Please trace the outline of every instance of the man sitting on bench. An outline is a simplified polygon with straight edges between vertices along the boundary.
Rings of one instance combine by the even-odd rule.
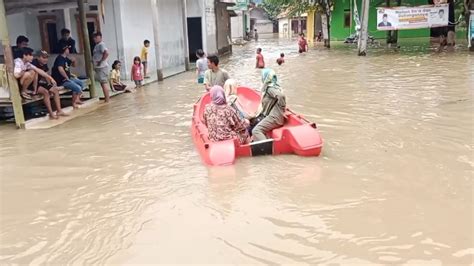
[[[21,88],[21,95],[24,99],[31,100],[32,98],[28,93],[35,94],[37,89],[36,87],[37,85],[35,81],[37,80],[39,75],[48,80],[53,84],[56,85],[55,80],[45,72],[31,64],[33,57],[33,49],[25,47],[21,49],[22,57],[14,60],[14,77],[19,81]],[[28,89],[33,84],[33,92],[29,92]]]
[[[72,66],[73,68],[76,64],[76,61],[74,57],[69,57],[70,51],[69,52],[70,47],[66,45],[61,48],[61,54],[56,57],[52,71],[52,75],[59,85],[71,90],[73,94],[72,99],[72,105],[74,109],[80,108],[78,106],[84,103],[81,100],[82,90],[85,84],[80,80],[72,76],[70,68]]]
[[[61,116],[69,116],[65,113],[64,113],[61,107],[59,88],[50,81],[54,79],[50,75],[48,79],[44,77],[40,76],[37,82],[37,94],[43,95],[43,100],[48,112],[51,119],[57,119]],[[49,54],[45,51],[38,51],[37,58],[33,60],[32,64],[39,69],[43,70],[47,74],[49,70],[48,65],[48,60]],[[50,93],[54,97],[54,101],[56,106],[56,114],[53,112],[50,97]]]

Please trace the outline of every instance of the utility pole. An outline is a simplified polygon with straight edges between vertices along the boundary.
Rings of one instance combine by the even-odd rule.
[[[4,0],[0,0],[0,39],[3,50],[6,69],[6,73],[8,82],[8,86],[10,93],[10,98],[12,102],[15,120],[16,126],[23,129],[25,128],[25,119],[22,106],[22,101],[18,84],[17,80],[14,76],[13,55],[12,50],[10,45],[8,29],[7,25],[5,5]]]
[[[157,75],[158,81],[162,81],[164,80],[163,69],[162,56],[161,45],[158,43],[160,42],[159,19],[158,0],[151,0],[152,6],[153,31],[154,35],[154,41],[155,51],[157,70]]]
[[[190,62],[189,53],[190,55],[189,48],[188,32],[187,17],[187,5],[186,1],[188,0],[182,0],[183,23],[183,32],[185,60],[185,67],[186,71],[189,71],[190,69]]]
[[[87,24],[85,8],[84,4],[85,0],[77,0],[78,7],[79,11],[79,22],[81,25],[83,40],[84,53],[85,63],[85,68],[87,76],[91,79],[90,88],[90,97],[95,98],[98,96],[96,91],[95,84],[94,74],[91,49],[89,41],[90,39]]]
[[[362,2],[362,6],[361,27],[361,31],[358,42],[358,55],[361,56],[365,56],[367,53],[368,30],[369,11],[370,1],[371,0],[363,0]]]

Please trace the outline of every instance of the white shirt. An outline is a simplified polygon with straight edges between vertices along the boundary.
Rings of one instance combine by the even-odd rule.
[[[20,58],[18,58],[14,60],[14,74],[17,75],[21,73],[23,71],[27,71],[35,68],[34,67],[31,63],[28,62],[26,63]]]

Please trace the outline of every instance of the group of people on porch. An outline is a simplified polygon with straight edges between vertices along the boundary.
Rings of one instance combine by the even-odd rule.
[[[14,76],[18,81],[21,96],[25,101],[32,100],[38,96],[42,96],[45,105],[51,119],[57,119],[61,116],[65,116],[69,115],[62,110],[60,94],[63,87],[72,92],[72,105],[75,110],[83,104],[81,97],[85,85],[84,81],[89,77],[79,77],[71,72],[71,67],[76,67],[76,59],[72,54],[77,54],[75,40],[71,38],[70,30],[64,28],[61,32],[62,37],[54,47],[55,52],[58,52],[51,69],[48,65],[50,55],[46,51],[41,49],[37,51],[29,47],[29,39],[25,36],[21,35],[16,38],[16,46],[12,46],[12,50],[14,61]],[[101,85],[105,102],[109,102],[110,98],[110,90],[117,91],[133,92],[135,90],[129,88],[120,80],[120,72],[121,62],[117,60],[112,64],[113,69],[110,71],[108,62],[109,52],[103,40],[100,31],[93,34],[95,46],[93,48],[92,59],[95,72],[95,78]],[[139,59],[138,67],[132,67],[132,78],[138,88],[142,85],[143,77],[147,74],[142,74],[146,69],[146,65],[150,41],[146,40]],[[51,96],[54,100],[55,110],[52,105]]]

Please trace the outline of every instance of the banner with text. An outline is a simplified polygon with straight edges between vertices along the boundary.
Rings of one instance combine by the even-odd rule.
[[[448,26],[448,13],[449,7],[447,3],[435,6],[431,5],[427,6],[409,7],[379,8],[377,8],[377,30],[397,30],[410,29],[431,28]]]

